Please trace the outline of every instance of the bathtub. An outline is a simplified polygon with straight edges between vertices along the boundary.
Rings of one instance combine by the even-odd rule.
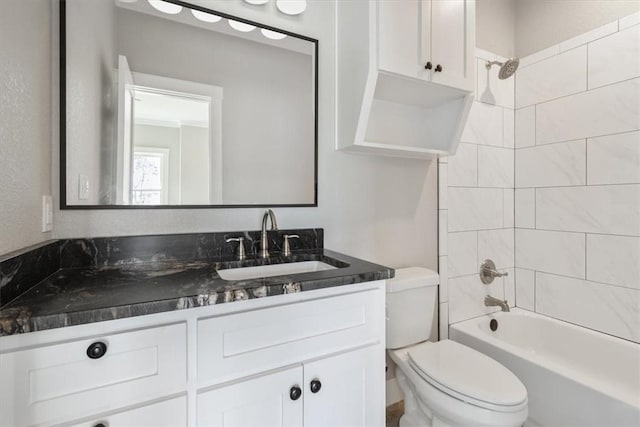
[[[627,341],[523,310],[515,309],[508,313],[499,312],[494,314],[450,325],[450,338],[480,351],[496,359],[518,376],[527,388],[529,400],[529,417],[525,426],[640,426],[640,344]],[[496,319],[498,328],[495,332],[490,329],[491,319]]]

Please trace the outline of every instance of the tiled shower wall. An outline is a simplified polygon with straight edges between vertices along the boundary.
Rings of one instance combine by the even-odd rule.
[[[517,306],[630,340],[640,342],[640,14],[635,14],[522,59],[515,81],[515,253]],[[453,313],[450,306],[450,322],[459,320]],[[450,295],[453,287],[449,278]],[[449,205],[451,210],[451,187]]]
[[[483,301],[486,294],[507,299],[513,306],[514,298],[514,79],[498,80],[498,67],[487,70],[484,64],[489,60],[504,59],[488,52],[476,50],[477,75],[476,96],[456,156],[440,158],[439,171],[439,214],[440,222],[439,241],[440,303],[440,339],[448,337],[448,324],[485,314],[496,310],[496,308],[486,308]],[[506,279],[497,279],[489,286],[483,285],[478,274],[480,263],[486,258],[494,259],[498,268],[509,273]]]

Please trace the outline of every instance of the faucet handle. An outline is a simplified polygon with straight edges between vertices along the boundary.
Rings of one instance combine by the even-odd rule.
[[[283,250],[283,256],[287,257],[291,256],[291,252],[289,239],[295,239],[299,238],[299,235],[294,234],[290,235],[285,233],[284,237]]]
[[[496,268],[495,263],[491,259],[487,259],[481,264],[480,271],[480,276],[482,283],[487,284],[487,285],[493,282],[496,277],[498,278],[508,276],[508,272],[499,272]]]
[[[239,242],[237,253],[237,256],[238,260],[243,260],[246,258],[246,254],[244,244],[245,237],[234,237],[232,238],[225,239],[227,243],[232,242]]]

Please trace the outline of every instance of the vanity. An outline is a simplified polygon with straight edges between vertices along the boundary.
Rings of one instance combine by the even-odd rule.
[[[267,233],[271,253],[268,258],[260,258],[260,232],[218,233],[60,240],[0,261],[3,285],[0,292],[0,425],[79,425],[83,426],[156,425],[174,426],[199,425],[384,425],[384,283],[394,274],[391,269],[323,249],[323,229],[272,230]],[[246,258],[239,261],[236,243],[225,242],[239,236],[246,240]],[[283,235],[300,235],[290,243],[290,254],[283,256]],[[224,272],[240,272],[240,280],[223,280]],[[319,271],[296,272],[294,264]],[[269,267],[280,266],[272,275]]]

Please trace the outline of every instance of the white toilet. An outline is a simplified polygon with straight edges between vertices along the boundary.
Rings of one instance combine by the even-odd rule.
[[[480,426],[493,427],[511,427],[522,426],[528,415],[527,402],[527,392],[521,381],[508,369],[493,359],[475,350],[450,340],[435,342],[426,341],[430,338],[437,301],[439,277],[437,273],[423,268],[396,269],[395,278],[387,282],[387,296],[386,345],[390,356],[398,366],[396,377],[404,396],[405,411],[400,421],[400,427]]]

